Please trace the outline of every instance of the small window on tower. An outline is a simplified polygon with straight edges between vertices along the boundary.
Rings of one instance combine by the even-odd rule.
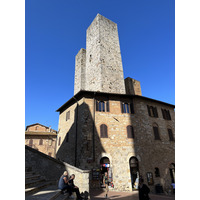
[[[160,173],[159,168],[156,167],[155,170],[155,177],[160,177]]]

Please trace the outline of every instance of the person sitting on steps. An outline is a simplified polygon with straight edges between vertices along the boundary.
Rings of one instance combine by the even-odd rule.
[[[75,176],[73,173],[70,177],[70,178],[68,182],[69,188],[70,186],[70,191],[72,192],[76,192],[77,200],[82,200],[83,199],[80,194],[79,188],[75,185],[74,186],[74,182],[73,182],[75,178]]]
[[[68,172],[66,171],[65,170],[62,176],[61,176],[58,183],[58,187],[61,191],[63,194],[69,193],[70,196],[72,193],[70,189],[70,186],[68,184],[69,179],[68,178]]]

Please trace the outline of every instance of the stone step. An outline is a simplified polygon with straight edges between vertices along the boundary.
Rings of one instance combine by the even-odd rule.
[[[26,200],[53,200],[57,198],[60,194],[60,190],[57,189],[57,185],[52,185],[48,186],[44,188],[41,189],[33,194],[27,195],[26,196]]]
[[[41,183],[41,182],[45,182],[45,179],[43,178],[36,180],[27,180],[25,183],[25,188],[33,187]]]
[[[37,174],[33,175],[25,176],[25,181],[30,180],[34,180],[42,178],[41,175]]]
[[[27,188],[25,190],[25,194],[26,196],[37,192],[48,186],[53,185],[55,185],[55,181],[46,181],[46,182],[36,185],[38,186]]]
[[[35,172],[31,171],[33,172],[25,172],[25,176],[35,175],[37,173]]]

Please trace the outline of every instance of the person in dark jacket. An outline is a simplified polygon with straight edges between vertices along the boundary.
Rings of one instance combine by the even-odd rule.
[[[139,189],[138,187],[139,191],[139,200],[150,200],[149,195],[148,195],[150,191],[150,190],[146,184],[144,184],[144,182],[143,178],[140,178],[139,181]]]
[[[73,173],[70,177],[69,181],[68,182],[69,188],[70,186],[70,191],[72,192],[76,192],[76,195],[78,200],[82,200],[83,199],[80,194],[79,188],[75,185],[74,184],[73,180],[75,179],[75,175]]]

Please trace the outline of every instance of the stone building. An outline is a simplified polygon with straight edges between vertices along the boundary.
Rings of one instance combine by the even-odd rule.
[[[36,123],[37,124],[33,124],[26,127],[25,136],[25,145],[29,146],[52,157],[56,157],[56,147],[57,131],[54,130],[49,127]]]
[[[117,26],[115,23],[98,14],[87,30],[86,49],[81,49],[76,56],[75,75],[74,96],[58,109],[59,115],[59,127],[56,154],[57,158],[77,167],[83,169],[87,169],[91,170],[91,188],[97,188],[101,187],[102,179],[102,174],[107,170],[115,190],[122,191],[131,191],[137,188],[137,178],[141,175],[152,191],[162,188],[168,192],[171,190],[171,183],[175,181],[175,147],[174,143],[175,133],[175,115],[174,110],[175,106],[164,102],[142,96],[140,82],[129,77],[124,80],[122,63],[118,35]]]

